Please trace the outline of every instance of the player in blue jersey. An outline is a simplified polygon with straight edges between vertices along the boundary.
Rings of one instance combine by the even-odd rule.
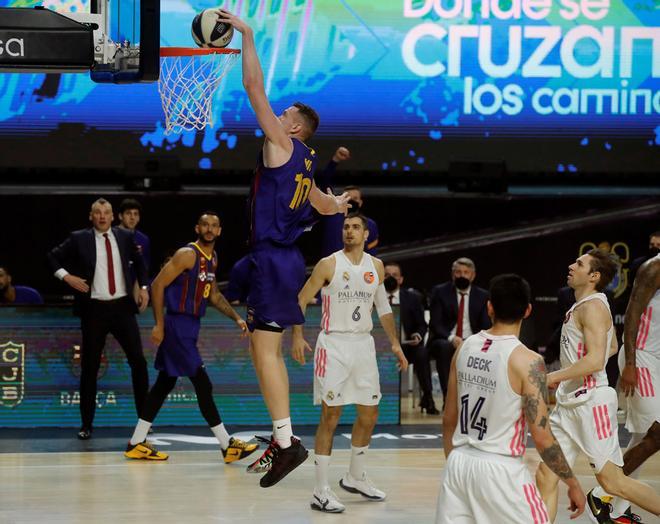
[[[260,480],[261,487],[271,487],[305,460],[308,452],[293,435],[290,415],[288,375],[281,352],[282,332],[286,327],[303,324],[304,318],[297,301],[297,296],[305,281],[305,262],[296,245],[298,238],[314,224],[316,211],[324,215],[347,212],[349,195],[336,196],[324,193],[317,188],[312,178],[318,155],[304,143],[315,133],[320,120],[312,107],[296,102],[278,117],[273,111],[265,92],[263,74],[256,51],[253,31],[244,21],[225,10],[218,9],[219,21],[230,24],[242,34],[242,59],[243,83],[258,122],[266,137],[257,165],[250,194],[251,258],[251,272],[247,322],[251,332],[250,341],[251,353],[263,396],[273,422],[273,439],[265,455],[273,457],[270,469]]]
[[[156,324],[153,329],[151,339],[158,347],[155,364],[160,373],[148,395],[139,420],[125,453],[126,458],[153,460],[166,460],[168,455],[157,450],[145,438],[164,401],[176,383],[178,377],[187,376],[193,384],[201,412],[220,444],[225,463],[233,462],[247,456],[258,448],[257,444],[244,442],[229,435],[222,422],[212,395],[212,385],[204,366],[197,345],[201,317],[205,314],[207,301],[226,316],[234,320],[241,331],[247,332],[247,324],[230,305],[218,290],[215,276],[218,263],[214,245],[221,232],[220,220],[215,212],[207,211],[199,217],[195,230],[198,236],[198,240],[178,250],[162,269],[152,284],[152,304]]]

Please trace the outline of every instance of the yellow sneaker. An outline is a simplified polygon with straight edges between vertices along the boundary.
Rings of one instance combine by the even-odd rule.
[[[246,457],[259,448],[259,444],[245,442],[239,439],[231,437],[227,449],[223,449],[222,452],[225,463],[231,463]]]
[[[167,460],[169,456],[168,454],[158,451],[152,444],[145,440],[144,442],[133,445],[129,443],[124,454],[126,458],[145,460],[154,460],[158,461]]]

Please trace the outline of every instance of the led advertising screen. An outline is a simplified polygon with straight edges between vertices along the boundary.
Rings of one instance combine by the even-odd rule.
[[[70,308],[16,308],[0,307],[0,427],[78,427],[80,423],[78,383],[80,374],[80,320],[72,316]],[[234,323],[214,310],[209,310],[202,321],[199,348],[214,387],[214,397],[225,424],[270,425],[270,419],[261,395],[248,351],[247,340],[241,337]],[[132,426],[136,420],[129,367],[123,353],[112,336],[108,336],[99,374],[95,426]],[[313,359],[311,354],[304,367],[296,363],[289,357],[290,337],[286,335],[283,348],[289,373],[292,421],[296,424],[318,424],[321,407],[314,406],[312,393]],[[399,423],[399,373],[386,336],[376,319],[373,334],[376,344],[382,395],[379,422],[385,424]],[[194,389],[187,379],[181,377],[168,397],[155,422],[160,425],[206,425],[198,407]],[[156,350],[149,341],[153,321],[149,310],[138,318],[152,385],[157,375],[152,365]],[[313,347],[320,322],[320,307],[310,306],[307,311],[306,339]],[[353,423],[356,408],[348,406],[342,416],[342,423]]]
[[[660,30],[654,0],[233,0],[221,4],[243,17],[253,26],[267,94],[277,113],[299,99],[316,108],[322,120],[312,144],[327,159],[338,145],[348,145],[353,151],[352,168],[382,172],[445,171],[452,160],[503,161],[512,172],[654,172],[659,168],[657,148],[660,143]],[[253,167],[263,137],[242,86],[240,61],[224,80],[214,98],[214,127],[166,136],[157,85],[97,85],[86,75],[0,74],[0,133],[5,146],[0,165],[69,165],[79,167],[122,167],[126,156],[177,155],[186,168],[221,170]],[[191,20],[198,11],[218,5],[208,0],[161,0],[161,46],[194,46],[190,33]],[[47,0],[46,5],[61,11],[86,9],[82,0]],[[31,0],[0,0],[0,6],[32,6]],[[42,153],[36,158],[25,153],[34,147],[32,140],[38,138]],[[240,35],[236,34],[230,46],[241,48]]]

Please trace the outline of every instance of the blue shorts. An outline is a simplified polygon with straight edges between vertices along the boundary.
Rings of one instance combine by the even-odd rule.
[[[272,327],[276,330],[304,323],[304,317],[298,303],[298,294],[305,283],[305,262],[297,246],[278,246],[270,244],[256,246],[250,254],[250,288],[247,300],[248,310],[247,321],[250,331]]]
[[[195,376],[198,370],[203,364],[197,345],[200,328],[200,318],[190,315],[174,315],[167,313],[164,320],[164,338],[157,351],[154,367],[172,377]]]

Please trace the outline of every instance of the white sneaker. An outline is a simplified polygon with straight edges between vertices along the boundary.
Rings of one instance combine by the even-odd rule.
[[[310,507],[314,510],[332,513],[340,513],[345,510],[345,506],[341,503],[336,495],[329,487],[326,487],[320,491],[315,489],[313,493],[313,497],[310,503]]]
[[[359,494],[371,500],[377,501],[381,501],[386,498],[386,494],[382,491],[376,488],[368,478],[365,472],[360,480],[355,478],[348,472],[339,482],[340,487],[349,492]]]

